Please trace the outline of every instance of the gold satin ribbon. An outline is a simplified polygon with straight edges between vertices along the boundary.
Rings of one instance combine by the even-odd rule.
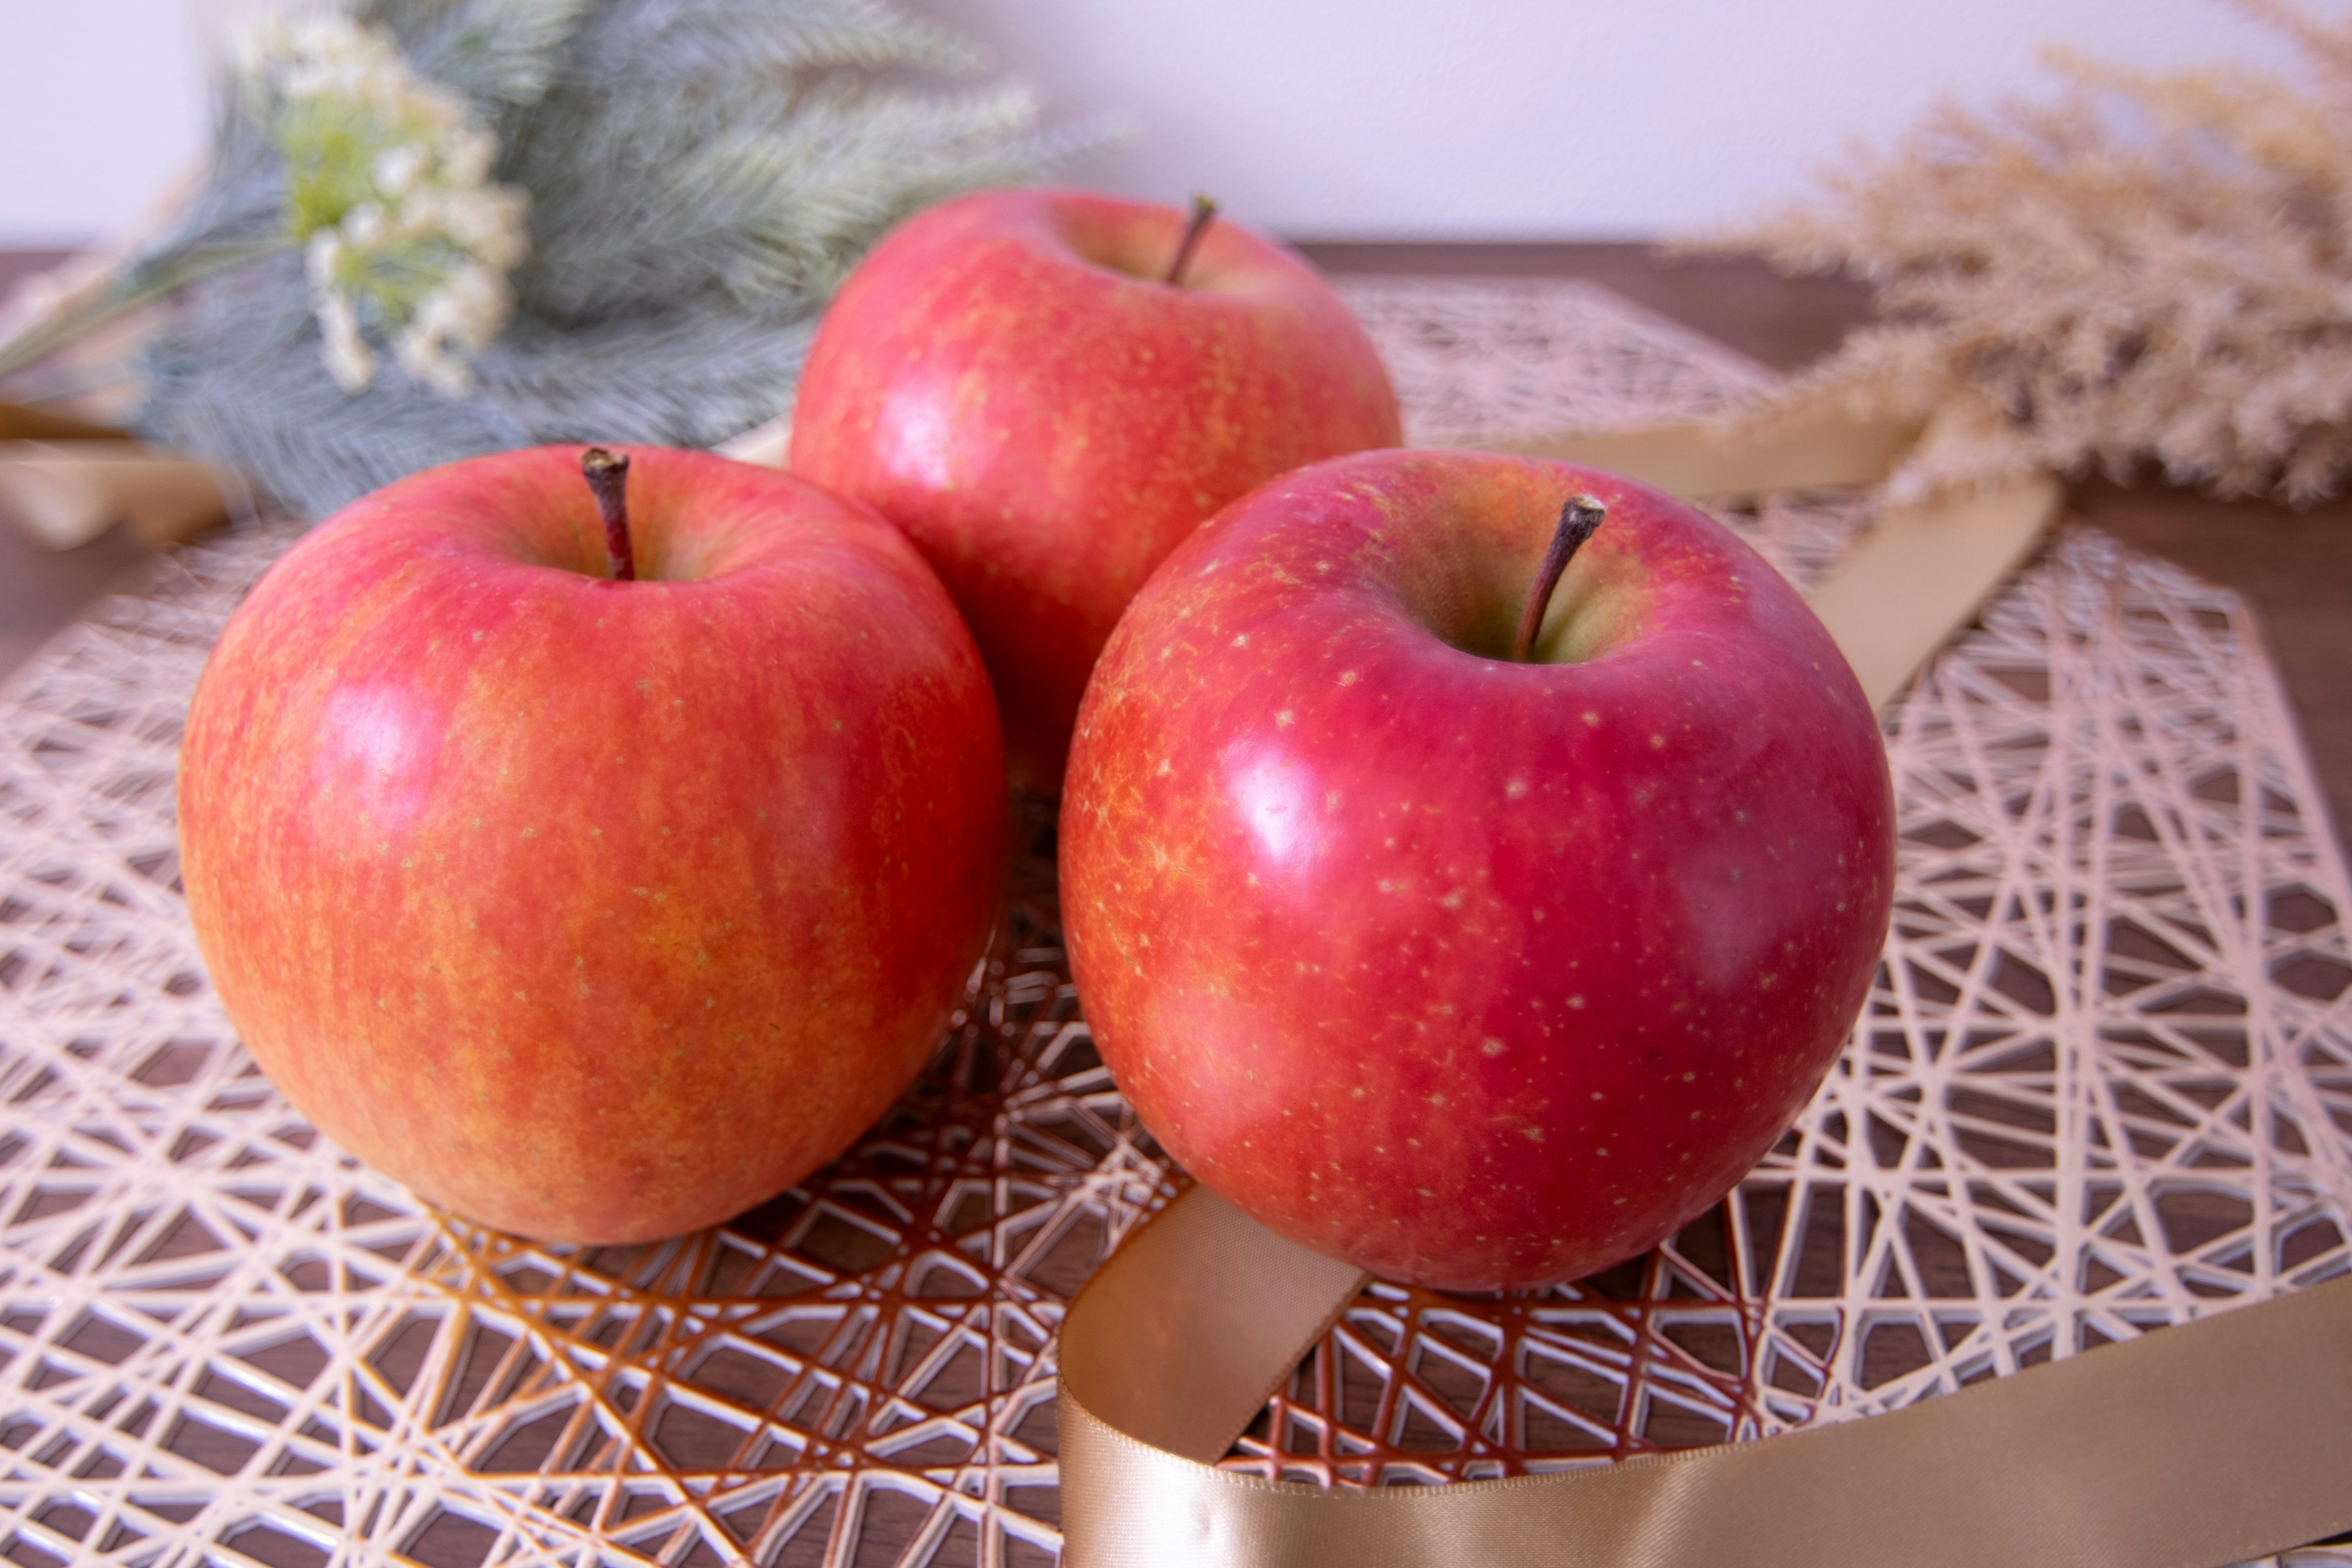
[[[1197,1185],[1128,1240],[1074,1301],[1062,1330],[1059,1454],[1066,1568],[2211,1568],[2295,1546],[2352,1526],[2352,1278],[2162,1331],[1861,1420],[1558,1475],[1437,1486],[1334,1490],[1223,1472],[1213,1465],[1360,1287],[1364,1275],[1283,1239]]]
[[[146,543],[158,549],[184,541],[229,520],[245,489],[234,476],[194,459],[140,444],[128,432],[36,407],[0,402],[0,513],[12,518],[46,548],[63,551],[89,542],[119,522],[125,523]]]
[[[1696,421],[1633,429],[1501,435],[1470,442],[1479,449],[1553,459],[1604,469],[1681,497],[1723,499],[1772,492],[1859,488],[1882,480],[1925,434],[1925,421],[1897,416],[1862,418],[1825,409],[1810,409],[1750,422]]]
[[[2050,475],[2033,475],[1971,494],[1885,511],[1807,598],[1845,652],[1874,707],[1883,707],[1899,695],[1920,667],[2032,553],[2063,504],[2063,488]],[[1975,414],[1957,403],[1929,421],[1853,418],[1832,409],[1811,408],[1731,426],[1696,423],[1620,432],[1566,433],[1482,442],[1488,448],[1601,468],[1687,499],[1720,500],[1778,491],[1860,488],[1882,480],[1912,446],[1964,438]]]
[[[126,524],[145,544],[157,549],[185,541],[224,522],[234,514],[230,496],[243,489],[232,477],[200,461],[126,440],[94,439],[56,442],[0,441],[0,507],[47,548],[63,551],[87,543],[119,523]]]
[[[1213,1466],[1357,1293],[1367,1276],[1269,1231],[1198,1185],[1129,1237],[1072,1302],[1060,1338],[1059,1456],[1066,1568],[2209,1568],[2290,1548],[2352,1527],[2352,1279],[2341,1280],[2000,1378],[1870,1419],[1562,1474],[1434,1487],[1333,1490],[1223,1472]],[[2063,500],[2056,480],[2036,477],[1987,493],[1884,513],[1811,597],[1876,705],[1884,705],[2032,552]],[[1605,467],[1684,496],[1716,496],[1874,482],[1920,434],[1919,426],[1811,413],[1727,441],[1708,426],[1493,442],[1497,448]]]

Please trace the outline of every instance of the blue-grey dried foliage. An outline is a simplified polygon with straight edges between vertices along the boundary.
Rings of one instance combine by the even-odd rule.
[[[270,137],[236,90],[224,90],[209,178],[184,218],[136,264],[163,275],[199,256],[252,247],[258,257],[186,289],[144,356],[150,434],[240,467],[277,498],[316,515],[418,468],[518,445],[571,439],[709,445],[773,416],[788,404],[819,308],[864,251],[903,216],[959,189],[1025,178],[1088,135],[1040,133],[1032,98],[1016,89],[949,93],[923,84],[927,74],[971,72],[980,62],[962,40],[871,0],[353,0],[351,18],[391,34],[418,75],[465,94],[501,144],[494,179],[529,192],[530,258],[513,277],[516,316],[473,363],[473,390],[453,397],[386,365],[362,392],[348,394],[326,370],[301,252],[284,245],[284,177]]]

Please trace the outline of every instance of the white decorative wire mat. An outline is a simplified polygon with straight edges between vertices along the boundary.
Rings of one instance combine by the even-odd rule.
[[[1058,943],[1049,858],[1027,856],[1001,941],[934,1068],[852,1156],[730,1226],[646,1247],[549,1248],[452,1221],[321,1142],[250,1067],[205,987],[176,889],[171,779],[185,698],[222,620],[291,533],[259,528],[180,554],[142,597],[112,601],[0,689],[0,1555],[23,1564],[251,1563],[1042,1564],[1057,1550],[1050,1338],[1074,1287],[1169,1190],[1167,1169],[1094,1058]],[[2277,683],[2237,599],[2096,534],[2069,531],[1935,668],[1888,724],[1903,831],[1897,925],[1870,1012],[1819,1100],[1738,1194],[1665,1248],[1593,1280],[1530,1297],[1462,1298],[1372,1287],[1227,1463],[1354,1485],[1537,1470],[1855,1415],[2352,1268],[2352,893]],[[1723,406],[1765,384],[1759,368],[1589,286],[1388,280],[1348,289],[1398,368],[1417,433],[1643,421]],[[1833,553],[1859,510],[1814,500],[1733,520],[1799,574]]]
[[[1482,434],[1635,426],[1691,419],[1722,411],[1769,387],[1778,378],[1768,368],[1595,285],[1569,279],[1407,278],[1343,279],[1340,290],[1380,346],[1406,413],[1407,439],[1424,446]]]

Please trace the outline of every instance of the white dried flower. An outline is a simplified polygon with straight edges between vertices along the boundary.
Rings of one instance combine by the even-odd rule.
[[[423,299],[411,321],[394,339],[394,353],[401,365],[417,379],[449,394],[463,393],[473,384],[467,361],[493,337],[511,311],[512,300],[503,274],[477,264],[458,269],[443,286]]]
[[[377,363],[366,342],[371,335],[389,342],[402,369],[426,386],[455,395],[474,384],[469,363],[503,331],[514,306],[507,275],[529,255],[528,195],[488,179],[499,147],[459,96],[417,77],[388,37],[332,16],[291,20],[265,17],[241,41],[237,58],[248,97],[265,113],[286,167],[288,226],[304,253],[326,364],[341,386],[356,393],[370,384]]]
[[[414,144],[404,144],[386,151],[377,158],[373,172],[376,186],[387,195],[395,198],[405,195],[415,184],[425,165],[425,153]]]
[[[485,131],[465,126],[454,127],[446,138],[442,157],[443,176],[453,188],[475,188],[485,184],[499,151],[496,138]]]
[[[349,394],[363,390],[372,381],[376,361],[361,336],[357,318],[347,298],[331,291],[318,295],[315,310],[322,332],[324,363],[332,378]]]

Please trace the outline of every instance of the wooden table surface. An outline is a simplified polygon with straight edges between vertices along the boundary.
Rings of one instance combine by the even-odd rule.
[[[2074,513],[2132,543],[2241,592],[2257,609],[2338,824],[2352,822],[2352,691],[2342,673],[2352,667],[2352,502],[2338,502],[2301,513],[2263,502],[2224,502],[2154,482],[2126,488],[2098,480],[2076,488]],[[1836,279],[1787,279],[1744,260],[1668,261],[1648,247],[1626,244],[1322,244],[1305,248],[1332,272],[1577,277],[1595,280],[1779,369],[1793,369],[1824,353],[1869,312],[1863,290]],[[136,585],[150,557],[120,530],[76,551],[50,553],[30,543],[20,529],[0,521],[0,675],[15,668],[97,597]],[[0,291],[16,276],[58,259],[54,254],[0,253]],[[427,1561],[444,1555],[418,1548]]]

